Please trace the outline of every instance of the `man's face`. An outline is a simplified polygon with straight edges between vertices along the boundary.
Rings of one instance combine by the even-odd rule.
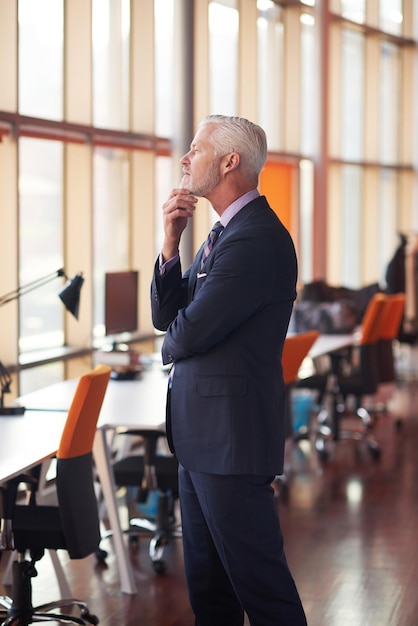
[[[183,175],[181,187],[188,189],[194,196],[207,197],[220,181],[220,174],[219,169],[220,159],[215,157],[215,149],[209,138],[213,130],[213,125],[208,124],[200,128],[197,132],[192,142],[191,147],[188,153],[184,155],[180,161],[183,167]]]

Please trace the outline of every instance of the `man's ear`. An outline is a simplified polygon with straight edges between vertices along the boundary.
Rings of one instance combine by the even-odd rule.
[[[235,170],[239,166],[240,160],[240,156],[239,154],[235,152],[231,152],[223,157],[222,164],[222,170],[224,174],[226,174],[231,171]]]

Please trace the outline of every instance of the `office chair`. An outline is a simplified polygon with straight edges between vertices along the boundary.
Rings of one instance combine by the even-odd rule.
[[[395,362],[393,348],[393,342],[397,339],[403,318],[406,297],[404,293],[399,293],[395,294],[385,295],[386,301],[381,330],[378,339],[378,353],[379,383],[385,383],[396,381]]]
[[[284,343],[281,362],[282,362],[283,376],[285,387],[285,458],[288,447],[288,443],[309,437],[309,421],[295,431],[294,424],[294,408],[292,400],[293,389],[297,386],[299,380],[298,375],[302,364],[310,349],[320,334],[316,329],[304,332],[287,336]],[[285,466],[282,474],[275,477],[275,480],[279,482],[283,491],[287,489],[289,469]]]
[[[283,347],[282,358],[283,377],[286,391],[286,438],[294,437],[292,421],[292,408],[291,404],[292,398],[292,391],[298,384],[299,379],[298,375],[302,362],[308,354],[310,349],[320,334],[318,330],[313,330],[305,332],[287,336]]]
[[[385,308],[383,314],[383,320],[377,344],[378,360],[379,403],[375,410],[376,415],[381,412],[385,413],[390,412],[388,408],[388,401],[392,392],[391,384],[396,382],[396,374],[394,348],[394,344],[397,340],[400,334],[404,312],[406,297],[404,293],[398,293],[394,294],[385,294]],[[395,425],[398,429],[402,425],[402,421],[399,416],[395,418]]]
[[[379,458],[381,452],[377,442],[369,433],[373,424],[372,417],[362,401],[364,396],[374,395],[378,388],[379,380],[378,357],[378,341],[383,322],[386,297],[383,293],[377,293],[370,299],[363,317],[358,341],[353,348],[339,352],[330,354],[333,383],[331,387],[332,404],[330,420],[331,435],[327,438],[317,440],[316,447],[322,458],[328,458],[327,442],[331,439],[335,441],[346,439],[361,440],[365,442],[370,452],[374,458]],[[341,429],[341,423],[344,417],[352,417],[357,416],[361,422],[361,429]],[[354,414],[347,410],[347,401],[349,396],[354,399]]]
[[[166,570],[166,563],[163,557],[165,548],[173,537],[181,537],[181,529],[176,523],[175,504],[179,497],[178,488],[178,462],[176,456],[169,454],[157,454],[158,441],[166,435],[164,431],[157,429],[128,429],[119,432],[120,435],[131,435],[142,439],[143,452],[127,454],[114,462],[113,467],[115,482],[117,487],[127,487],[127,503],[129,514],[129,528],[126,532],[130,535],[131,539],[135,539],[139,536],[151,536],[149,547],[149,554],[154,571],[159,574],[163,574]],[[139,517],[131,515],[133,508],[139,507],[146,502],[149,494],[158,490],[158,502],[155,520],[150,519],[145,516]],[[99,561],[104,561],[107,555],[106,551],[100,548],[96,552],[96,556]],[[133,503],[131,498],[132,490],[136,495]],[[102,537],[111,536],[111,530]]]
[[[37,575],[36,564],[43,556],[46,549],[51,550],[66,549],[71,559],[81,559],[95,552],[100,542],[100,529],[93,475],[92,447],[98,418],[112,368],[99,364],[94,370],[84,375],[80,379],[70,407],[56,456],[56,488],[58,504],[54,506],[36,505],[36,486],[31,475],[22,475],[9,482],[3,491],[3,516],[11,522],[12,537],[17,557],[13,564],[12,597],[0,596],[0,604],[7,610],[0,610],[0,617],[4,619],[2,626],[26,626],[33,623],[50,621],[69,624],[99,624],[99,618],[91,614],[85,602],[70,597],[33,608],[31,579]],[[28,483],[31,496],[28,504],[17,504],[16,499],[19,483]],[[70,606],[77,606],[80,610],[80,617],[51,612]],[[25,557],[28,553],[30,560]]]

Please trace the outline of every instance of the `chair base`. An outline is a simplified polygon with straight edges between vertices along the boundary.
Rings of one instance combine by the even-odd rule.
[[[373,458],[377,459],[381,457],[381,452],[378,442],[370,435],[370,429],[373,423],[373,420],[369,412],[363,407],[358,407],[353,416],[360,418],[362,425],[362,430],[350,430],[341,428],[339,423],[341,418],[350,416],[345,410],[345,406],[342,411],[340,406],[335,406],[333,410],[338,414],[333,416],[335,422],[332,427],[327,427],[328,415],[327,411],[323,410],[319,413],[317,418],[319,426],[315,440],[315,447],[319,455],[324,461],[329,457],[328,442],[337,442],[341,440],[350,440],[364,442],[369,450]]]
[[[167,566],[164,558],[165,547],[169,544],[171,539],[183,536],[182,535],[181,525],[176,525],[174,514],[172,510],[172,502],[170,496],[164,492],[160,492],[157,513],[155,522],[146,518],[136,517],[130,517],[129,522],[129,528],[123,532],[127,534],[133,539],[139,536],[151,537],[149,547],[149,554],[154,571],[159,574],[165,573]],[[100,548],[96,552],[96,556],[97,560],[103,562],[107,556],[107,552]],[[102,535],[102,539],[113,536],[111,530]]]
[[[37,574],[32,562],[25,560],[13,562],[13,573],[12,598],[7,596],[0,596],[0,604],[5,610],[0,609],[1,626],[27,626],[34,623],[51,621],[65,624],[94,625],[100,624],[98,617],[90,613],[86,603],[76,599],[64,599],[33,607],[32,602],[32,591],[31,578]],[[80,617],[52,612],[70,606],[78,606],[80,610]]]

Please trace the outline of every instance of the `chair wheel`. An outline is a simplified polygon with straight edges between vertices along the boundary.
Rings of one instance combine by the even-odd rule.
[[[321,460],[325,462],[326,461],[328,460],[329,456],[329,452],[325,449],[318,451],[318,454]]]
[[[87,609],[83,609],[85,610],[81,611],[81,615],[82,619],[83,619],[94,626],[97,626],[99,623],[99,619],[96,615],[90,614],[90,613]]]
[[[329,456],[329,453],[326,447],[324,439],[320,438],[317,438],[315,442],[315,447],[318,454],[318,455],[322,461],[327,461]]]
[[[104,563],[108,555],[108,553],[107,551],[100,548],[98,548],[95,553],[96,558],[98,562]]]
[[[162,560],[152,561],[153,568],[156,574],[163,574],[166,572],[167,566],[165,562],[165,561]]]
[[[381,456],[381,450],[378,448],[373,446],[369,448],[371,454],[374,459],[379,459]]]

